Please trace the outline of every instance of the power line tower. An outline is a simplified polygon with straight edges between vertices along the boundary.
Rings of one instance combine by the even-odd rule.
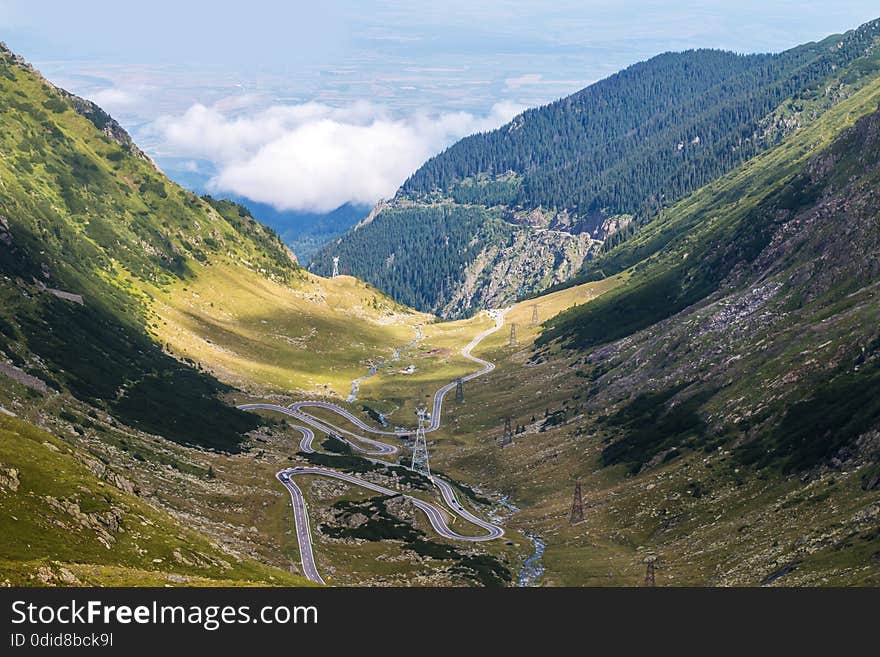
[[[501,438],[500,443],[502,447],[512,444],[513,440],[513,435],[511,418],[509,416],[505,418],[505,425],[504,432]]]
[[[532,316],[531,321],[532,325],[537,325],[539,322],[538,308],[537,304],[533,305],[532,306]]]
[[[584,521],[584,513],[582,497],[581,485],[579,481],[575,482],[570,518],[570,525],[576,525]]]
[[[656,560],[656,556],[650,555],[645,559],[646,567],[646,571],[644,583],[644,587],[654,587],[656,584],[655,580]]]
[[[424,406],[420,406],[417,410],[418,420],[418,426],[413,447],[413,452],[411,465],[411,469],[424,475],[430,478],[429,460],[426,442],[425,425],[427,411]]]
[[[456,385],[456,401],[459,403],[463,403],[464,401],[463,378],[458,378]]]
[[[509,346],[513,347],[517,346],[518,342],[517,333],[517,326],[515,323],[511,323],[510,327]]]
[[[334,257],[333,256],[333,261],[332,278],[335,278],[339,276],[339,257],[338,256]]]

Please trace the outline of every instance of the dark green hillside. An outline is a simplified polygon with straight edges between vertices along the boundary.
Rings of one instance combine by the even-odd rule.
[[[339,257],[345,268],[351,266],[353,273],[363,267],[372,272],[371,280],[378,280],[382,289],[392,291],[394,298],[405,305],[418,308],[432,307],[437,293],[442,298],[449,295],[460,281],[460,271],[485,244],[506,244],[514,231],[513,227],[499,219],[497,214],[478,206],[438,206],[429,207],[395,207],[384,212],[374,226],[369,224],[363,230],[369,232],[370,240],[344,239],[328,248]],[[383,248],[373,248],[371,240],[377,240]],[[419,230],[412,230],[417,222]]]
[[[439,191],[450,194],[456,202],[572,209],[590,230],[590,217],[639,212],[645,205],[671,202],[712,180],[771,145],[779,137],[760,123],[787,99],[799,106],[824,95],[828,77],[858,59],[864,60],[844,81],[850,84],[879,67],[877,57],[864,57],[880,35],[880,21],[875,21],[843,36],[834,35],[817,44],[808,44],[774,55],[745,55],[707,50],[665,54],[635,65],[558,102],[526,112],[506,126],[492,132],[468,137],[427,162],[403,185],[402,194],[417,196]],[[513,171],[523,178],[506,184],[461,185],[481,175],[498,176]]]
[[[171,358],[150,338],[144,286],[161,287],[188,277],[193,263],[230,259],[281,281],[300,275],[277,237],[237,208],[221,204],[212,205],[172,184],[134,145],[122,129],[98,107],[53,87],[5,48],[0,51],[0,239],[0,326],[0,357],[60,390],[68,390],[80,400],[105,407],[126,424],[182,442],[223,450],[237,450],[244,433],[258,425],[258,419],[227,406],[216,398],[227,388],[194,367]]]
[[[529,277],[550,251],[560,264],[575,251],[577,267],[566,267],[561,281],[571,279],[583,264],[593,277],[611,274],[639,262],[641,252],[627,257],[614,254],[591,266],[593,254],[611,251],[676,202],[802,130],[868,83],[880,70],[880,19],[850,32],[776,54],[745,55],[709,50],[663,54],[627,69],[557,102],[527,111],[498,130],[465,138],[421,166],[371,222],[358,227],[314,255],[313,270],[322,274],[330,273],[332,258],[340,255],[350,272],[401,300],[448,317],[462,314],[463,309],[505,303],[547,287],[548,276]],[[508,223],[515,247],[500,254],[498,247],[472,219],[476,207]],[[444,235],[468,248],[446,253],[442,244],[434,249],[436,260],[421,257],[435,242],[434,214],[440,205],[449,209]],[[448,306],[448,289],[468,287],[470,303]],[[648,302],[666,306],[661,296],[652,294]],[[523,262],[519,269],[511,272],[511,260]],[[409,221],[402,227],[402,211]],[[585,236],[596,241],[585,245]]]
[[[875,291],[880,280],[880,205],[875,192],[880,181],[880,77],[775,148],[676,205],[595,263],[611,272],[628,270],[628,281],[588,304],[577,306],[551,320],[538,342],[548,356],[556,344],[583,355],[596,383],[586,392],[594,405],[617,410],[599,419],[609,434],[601,454],[603,465],[624,464],[632,474],[676,458],[688,451],[710,451],[729,445],[738,464],[759,469],[770,468],[786,476],[822,468],[875,468],[880,459],[876,438],[880,423],[880,302]]]
[[[642,228],[635,236],[592,262],[584,278],[612,275],[631,268],[633,275],[627,283],[593,303],[556,317],[542,337],[543,343],[559,339],[574,347],[586,348],[623,337],[671,316],[715,292],[734,270],[757,259],[779,228],[794,213],[817,203],[827,191],[832,191],[855,175],[866,175],[876,154],[868,152],[854,160],[861,149],[849,132],[832,145],[832,140],[857,118],[876,109],[880,98],[876,79],[863,90],[831,110],[811,126],[726,177],[692,195]],[[829,148],[828,157],[836,157],[835,177],[817,180],[804,173],[805,164],[822,146]],[[835,155],[845,151],[846,159]]]

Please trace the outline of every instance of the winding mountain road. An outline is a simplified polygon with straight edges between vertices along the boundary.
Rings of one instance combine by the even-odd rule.
[[[308,413],[306,408],[320,408],[334,413],[364,432],[386,436],[399,436],[411,434],[414,430],[398,429],[390,431],[373,428],[345,409],[330,402],[312,401],[299,401],[286,406],[264,403],[245,404],[238,407],[243,410],[268,410],[283,413],[308,426],[290,423],[290,427],[303,433],[299,448],[306,453],[313,453],[314,430],[337,435],[358,452],[370,456],[389,456],[398,452],[400,448],[358,434]],[[504,535],[503,529],[474,515],[462,505],[450,484],[433,474],[430,479],[438,489],[448,509],[409,495],[403,495],[425,514],[433,529],[440,535],[450,539],[472,542],[480,542],[494,540]],[[322,467],[299,466],[278,471],[275,476],[289,492],[294,513],[295,528],[299,545],[303,572],[309,580],[319,583],[325,583],[316,566],[306,503],[302,491],[292,478],[303,475],[314,475],[333,478],[386,495],[400,495],[401,493],[353,475]],[[469,381],[494,370],[495,364],[475,356],[470,353],[484,338],[500,329],[504,322],[504,316],[508,309],[488,312],[495,321],[495,325],[476,336],[460,353],[468,359],[483,367],[461,379]],[[430,423],[425,431],[435,431],[440,425],[443,403],[446,394],[456,387],[456,380],[439,388],[434,395]],[[485,534],[474,536],[457,533],[448,526],[447,519],[450,514],[458,516],[484,530]]]

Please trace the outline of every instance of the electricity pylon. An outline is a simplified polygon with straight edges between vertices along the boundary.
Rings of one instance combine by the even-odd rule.
[[[463,379],[459,378],[456,383],[456,401],[463,404],[464,400]]]
[[[584,513],[581,488],[580,482],[578,480],[575,484],[570,517],[570,525],[575,525],[584,521]]]
[[[537,325],[539,322],[538,307],[536,304],[532,306],[532,316],[531,321],[532,325]]]
[[[429,460],[426,442],[425,425],[427,411],[424,406],[420,406],[417,410],[418,420],[418,427],[416,433],[411,465],[411,469],[424,475],[430,478]]]
[[[512,444],[513,440],[513,434],[511,422],[511,418],[509,416],[505,418],[505,426],[503,435],[502,435],[500,443],[502,447]]]
[[[646,573],[644,583],[644,587],[654,587],[656,583],[655,581],[656,557],[650,554],[645,560],[646,566]]]
[[[515,323],[511,323],[510,327],[509,346],[513,347],[517,346],[518,342],[517,335],[517,326]]]
[[[333,256],[333,261],[332,278],[335,278],[339,276],[339,257],[338,256],[334,257]]]

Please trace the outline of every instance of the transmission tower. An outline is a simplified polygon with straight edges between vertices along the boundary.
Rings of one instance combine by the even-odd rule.
[[[517,326],[515,323],[511,323],[510,327],[509,346],[513,347],[517,346],[518,342],[517,335]]]
[[[513,435],[511,419],[509,416],[505,418],[505,425],[504,432],[501,438],[500,443],[502,447],[512,444],[513,440]]]
[[[653,587],[656,585],[655,580],[656,557],[652,556],[648,556],[645,561],[646,565],[646,571],[644,583],[644,587]]]
[[[571,509],[570,520],[570,525],[576,525],[584,521],[584,513],[582,497],[581,485],[579,481],[575,483],[575,484]]]
[[[456,383],[456,401],[463,404],[464,400],[463,379],[459,378]]]
[[[538,307],[536,304],[532,306],[532,316],[531,321],[532,325],[537,325],[539,322]]]
[[[339,276],[339,257],[338,256],[334,257],[333,256],[333,261],[332,278],[335,278]]]
[[[411,465],[411,469],[424,475],[430,478],[430,472],[428,454],[426,442],[425,425],[427,411],[424,406],[419,406],[417,411],[418,419],[418,426],[413,447],[413,452]]]

